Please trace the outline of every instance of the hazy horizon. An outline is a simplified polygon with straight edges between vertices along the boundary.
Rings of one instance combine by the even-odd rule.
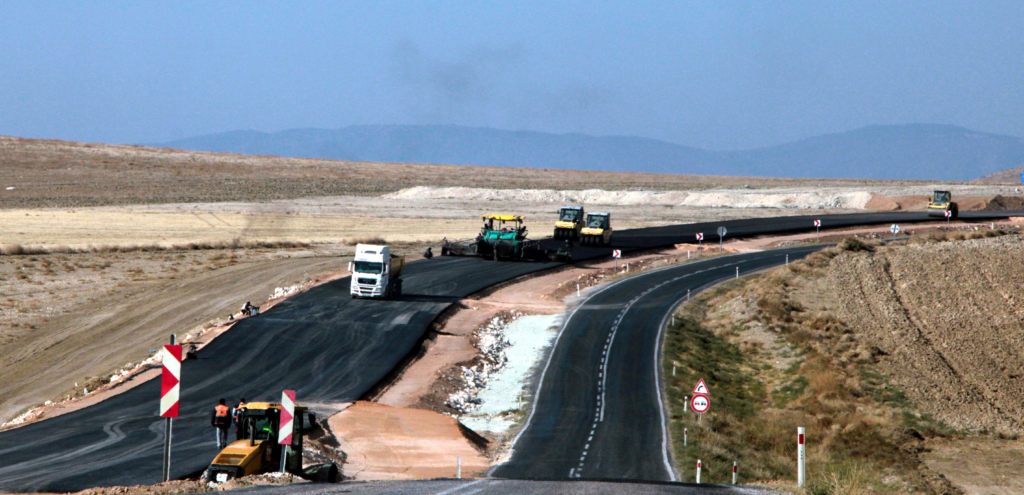
[[[598,136],[636,136],[710,150],[755,149],[873,125],[924,124],[952,125],[997,135],[1024,136],[1024,34],[1016,27],[1024,23],[1024,4],[994,1],[965,3],[944,0],[869,4],[861,2],[735,2],[724,5],[693,2],[657,2],[634,5],[575,3],[480,4],[473,2],[288,3],[256,2],[241,8],[230,2],[136,3],[4,2],[0,15],[0,134],[113,143],[155,143],[236,130],[272,132],[304,128],[338,129],[356,125],[448,125]]]

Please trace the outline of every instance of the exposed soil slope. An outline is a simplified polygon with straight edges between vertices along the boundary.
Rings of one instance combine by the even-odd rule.
[[[127,284],[113,289],[103,285],[86,285],[77,290],[73,281],[58,283],[52,291],[63,295],[48,303],[57,307],[40,308],[40,317],[30,325],[0,330],[0,417],[5,422],[23,409],[66,393],[80,394],[82,389],[70,390],[76,384],[96,388],[100,376],[130,362],[137,362],[150,356],[148,351],[166,342],[171,333],[183,334],[211,320],[236,312],[244,301],[263,302],[277,288],[300,283],[311,276],[343,267],[343,261],[333,257],[319,258],[307,257],[233,264],[216,268],[212,266],[171,278],[165,275],[163,280]],[[145,263],[136,262],[126,265],[129,271],[153,268]],[[32,301],[44,297],[39,295],[14,307],[33,308]],[[159,255],[158,261],[166,256],[169,267],[174,255]]]
[[[957,429],[974,430],[1020,430],[1024,404],[1024,299],[1020,292],[1024,279],[1024,243],[1018,235],[997,238],[913,246],[897,249],[885,249],[873,254],[848,253],[835,258],[829,267],[828,278],[838,302],[837,312],[855,331],[858,341],[874,346],[884,357],[882,361],[892,374],[894,381],[921,409]]]

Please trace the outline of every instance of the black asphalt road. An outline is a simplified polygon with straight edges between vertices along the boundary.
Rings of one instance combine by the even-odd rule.
[[[294,389],[303,404],[354,401],[379,381],[412,349],[434,318],[454,300],[520,274],[555,266],[547,263],[495,263],[478,259],[447,257],[409,264],[403,277],[405,297],[400,301],[350,300],[347,277],[294,296],[262,314],[242,320],[200,352],[198,360],[184,361],[182,369],[181,417],[174,423],[173,477],[184,477],[206,468],[216,453],[215,430],[209,426],[209,414],[219,398],[279,401],[281,390]],[[159,380],[154,380],[91,407],[0,434],[0,487],[7,490],[34,491],[74,491],[94,486],[146,484],[160,482],[164,423],[158,416]]]
[[[706,287],[735,277],[737,272],[744,274],[785,263],[785,259],[797,260],[822,247],[816,246],[793,248],[721,257],[653,271],[611,284],[591,295],[571,313],[564,324],[541,377],[538,392],[527,423],[515,443],[510,461],[494,470],[494,477],[518,479],[562,479],[567,478],[677,481],[672,466],[661,397],[660,344],[665,318],[686,296],[688,289],[693,294]]]
[[[777,491],[747,486],[734,488],[729,486],[705,484],[699,485],[675,483],[640,483],[597,481],[536,481],[491,479],[479,480],[464,480],[443,479],[439,480],[407,481],[349,482],[331,485],[319,484],[310,484],[283,486],[270,486],[232,491],[232,495],[331,495],[341,493],[350,493],[356,495],[388,495],[392,494],[415,495],[504,495],[525,493],[575,495],[620,494],[639,495],[774,495]]]
[[[185,362],[182,369],[182,415],[175,423],[172,476],[183,477],[204,470],[216,452],[213,429],[208,426],[208,414],[220,396],[234,402],[240,395],[252,400],[277,400],[281,389],[296,389],[300,403],[342,402],[357,399],[391,371],[417,343],[432,320],[454,300],[516,276],[556,266],[552,263],[497,263],[471,258],[436,258],[430,261],[410,263],[405,274],[404,297],[399,301],[349,300],[347,278],[299,294],[256,317],[245,319],[201,351],[199,360]],[[0,489],[19,491],[73,491],[95,486],[147,484],[160,480],[163,424],[158,415],[159,382],[152,381],[91,407],[79,411],[0,433]],[[614,246],[625,250],[653,248],[681,242],[693,242],[693,232],[704,231],[707,240],[717,239],[710,233],[721,224],[729,229],[728,237],[814,230],[810,220],[821,217],[824,227],[916,221],[927,218],[920,212],[770,218],[620,231],[615,234]],[[964,212],[962,217],[982,220],[1024,216],[1024,212]],[[574,259],[608,254],[608,249],[581,249],[574,251]],[[590,460],[591,465],[608,466],[608,461]],[[594,332],[607,332],[607,328],[594,327]],[[565,404],[566,408],[584,406]]]

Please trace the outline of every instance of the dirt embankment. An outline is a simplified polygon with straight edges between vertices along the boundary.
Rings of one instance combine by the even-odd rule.
[[[1024,297],[1019,291],[1024,284],[1024,242],[1017,236],[949,243],[930,244],[883,250],[873,254],[845,254],[836,258],[829,267],[828,277],[838,302],[837,313],[857,332],[858,340],[876,347],[896,383],[921,409],[957,429],[978,430],[1021,431],[1024,406]]]

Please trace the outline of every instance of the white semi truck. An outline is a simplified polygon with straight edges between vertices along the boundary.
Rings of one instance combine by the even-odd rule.
[[[401,296],[402,282],[401,275],[404,269],[405,257],[392,254],[388,246],[358,244],[353,262],[348,265],[351,276],[350,294],[352,298],[362,297],[386,299]]]

